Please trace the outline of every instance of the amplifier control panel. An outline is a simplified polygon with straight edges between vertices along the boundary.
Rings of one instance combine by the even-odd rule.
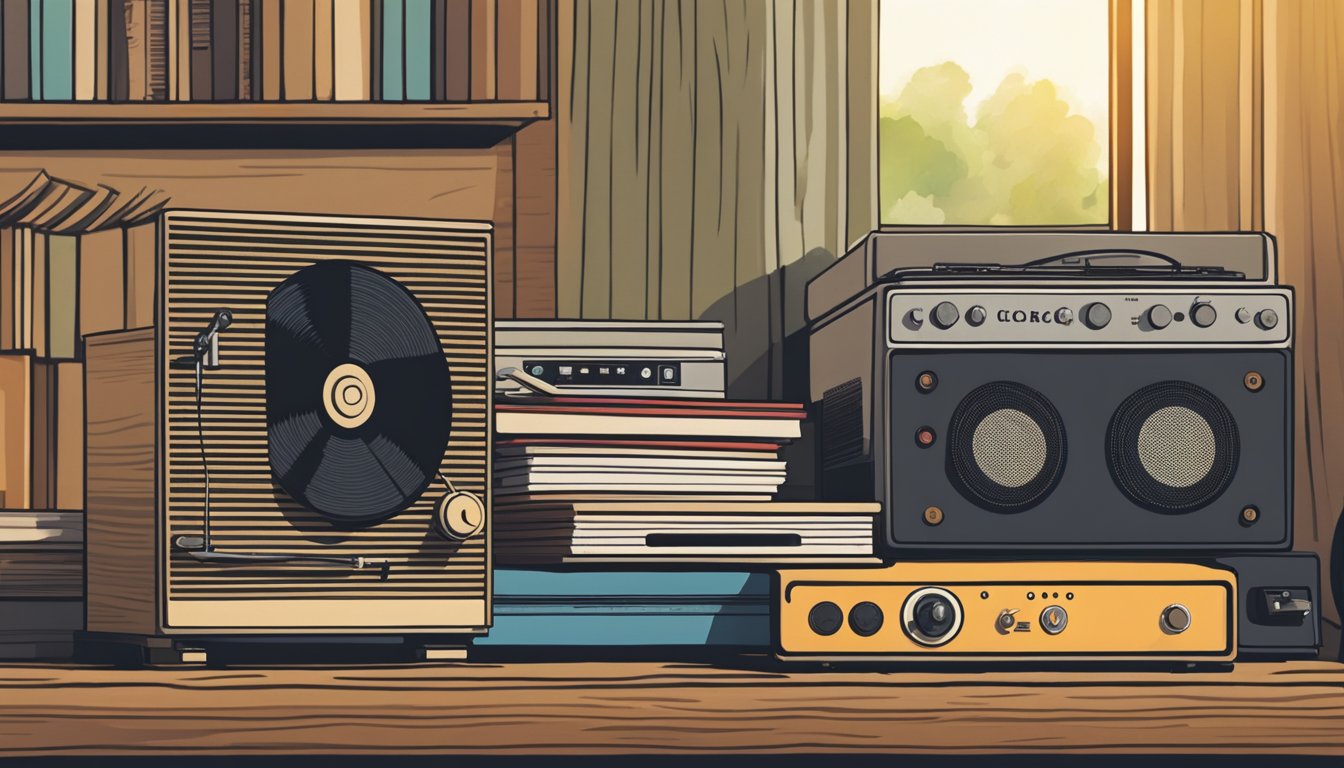
[[[889,346],[1026,344],[1229,345],[1286,346],[1291,338],[1292,294],[1288,288],[1135,291],[1043,289],[1033,290],[939,290],[895,288],[887,293]]]
[[[999,660],[1114,658],[1178,661],[1222,661],[1235,656],[1236,577],[1228,570],[1181,564],[1145,563],[905,563],[885,569],[781,571],[778,615],[781,658],[899,660],[903,658]]]

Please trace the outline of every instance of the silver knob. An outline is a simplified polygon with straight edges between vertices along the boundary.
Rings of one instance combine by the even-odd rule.
[[[1158,304],[1150,308],[1146,313],[1146,317],[1150,326],[1156,329],[1165,329],[1172,321],[1173,316],[1169,308],[1162,304]]]
[[[1107,326],[1112,318],[1112,313],[1108,306],[1099,302],[1095,302],[1088,305],[1084,310],[1082,320],[1087,327],[1094,330],[1098,330]]]
[[[1051,635],[1056,635],[1062,632],[1068,624],[1068,614],[1062,606],[1056,605],[1052,605],[1045,608],[1042,612],[1039,619],[1039,623],[1043,631]]]
[[[1197,326],[1201,328],[1207,328],[1214,324],[1217,317],[1217,313],[1214,307],[1210,304],[1206,302],[1196,302],[1192,307],[1189,313],[1192,322]]]
[[[1250,310],[1244,307],[1236,309],[1235,317],[1238,322],[1244,324],[1251,322],[1253,318],[1253,315]]]
[[[1271,309],[1265,309],[1258,312],[1255,319],[1257,325],[1264,330],[1269,330],[1275,328],[1279,321],[1277,313]]]
[[[912,308],[907,314],[908,325],[912,328],[917,329],[921,327],[924,323],[924,311],[920,308]]]
[[[1168,634],[1180,634],[1187,630],[1193,621],[1189,609],[1180,604],[1173,604],[1166,607],[1162,612],[1160,618],[1160,624],[1163,631]]]
[[[1074,314],[1072,309],[1065,307],[1057,310],[1054,314],[1055,322],[1061,325],[1068,325],[1072,323],[1074,319]]]
[[[944,301],[937,304],[933,309],[932,316],[932,320],[935,325],[941,329],[947,329],[954,325],[961,316],[958,309],[952,302]]]
[[[985,308],[979,305],[971,306],[967,311],[966,318],[969,325],[977,327],[983,324],[987,318],[987,314]]]

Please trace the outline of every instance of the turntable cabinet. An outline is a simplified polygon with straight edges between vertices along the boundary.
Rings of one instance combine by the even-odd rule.
[[[446,647],[485,631],[490,622],[489,435],[491,400],[490,225],[472,222],[172,210],[157,221],[155,326],[87,338],[88,453],[87,459],[88,577],[87,628],[93,637],[180,638],[177,648],[205,647],[211,639],[331,636],[330,640],[400,637]],[[207,354],[203,371],[191,365],[197,352]]]

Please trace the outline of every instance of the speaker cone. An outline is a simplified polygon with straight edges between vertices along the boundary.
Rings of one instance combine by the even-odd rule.
[[[276,483],[298,502],[340,524],[369,524],[397,514],[419,498],[438,472],[451,429],[450,370],[432,324],[415,298],[396,281],[369,267],[350,262],[328,261],[301,269],[270,292],[266,313],[266,376],[269,459]]]
[[[1017,382],[998,381],[985,384],[968,393],[953,412],[948,431],[948,474],[960,492],[977,505],[993,511],[1011,513],[1028,509],[1043,500],[1057,484],[1063,472],[1067,450],[1062,420],[1054,406],[1038,391]]]
[[[1239,459],[1239,435],[1236,423],[1227,407],[1214,394],[1189,382],[1169,381],[1146,386],[1124,400],[1111,418],[1106,439],[1109,469],[1119,489],[1136,504],[1159,513],[1185,513],[1204,507],[1224,492],[1234,477]]]

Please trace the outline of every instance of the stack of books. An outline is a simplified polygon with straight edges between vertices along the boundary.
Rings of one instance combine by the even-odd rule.
[[[638,562],[783,562],[872,559],[874,505],[777,502],[771,500],[786,477],[786,464],[778,457],[781,446],[799,437],[804,411],[800,404],[672,398],[512,397],[496,405],[495,536],[497,557],[501,563]]]
[[[542,85],[538,59],[545,47],[548,13],[545,0],[0,0],[0,58],[4,100],[63,101],[418,101],[536,101]]]

